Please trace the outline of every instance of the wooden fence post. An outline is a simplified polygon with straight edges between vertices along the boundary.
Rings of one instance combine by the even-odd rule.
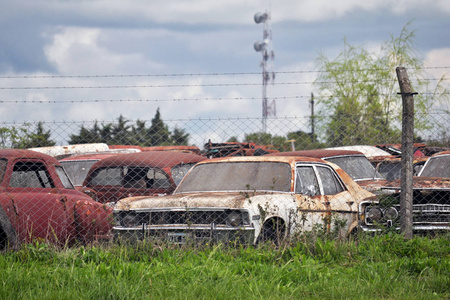
[[[400,208],[400,224],[402,233],[406,239],[411,239],[413,234],[412,226],[413,226],[413,174],[413,153],[414,131],[414,102],[413,95],[418,93],[413,93],[411,87],[407,72],[404,67],[397,67],[396,71],[401,92],[398,94],[402,95],[403,110],[402,115],[402,134],[401,181]]]

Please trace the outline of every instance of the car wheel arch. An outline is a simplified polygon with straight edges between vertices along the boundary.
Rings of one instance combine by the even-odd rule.
[[[257,238],[257,244],[265,243],[269,241],[273,243],[278,246],[281,242],[281,241],[285,239],[287,233],[286,222],[282,217],[277,216],[273,216],[266,219],[262,225],[259,234]]]
[[[16,232],[9,219],[2,207],[0,204],[0,250],[3,250],[7,248],[16,249],[19,245],[19,243]]]

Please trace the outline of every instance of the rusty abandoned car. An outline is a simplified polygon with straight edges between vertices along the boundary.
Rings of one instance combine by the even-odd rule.
[[[84,187],[89,189],[95,193],[95,197],[99,202],[106,203],[113,203],[122,198],[133,196],[165,195],[173,192],[178,184],[194,164],[207,159],[206,157],[194,154],[174,151],[146,151],[137,153],[121,154],[117,156],[113,156],[102,159],[92,165],[83,184]]]
[[[253,156],[247,157],[217,158],[198,163],[186,176],[172,195],[163,197],[132,197],[123,199],[115,204],[113,233],[117,239],[135,240],[147,238],[161,239],[180,244],[190,241],[201,242],[226,242],[233,241],[256,245],[259,241],[272,240],[277,243],[282,239],[292,237],[303,232],[321,228],[325,230],[335,232],[341,236],[347,236],[358,229],[358,205],[365,199],[375,195],[357,185],[339,166],[319,159],[302,157]]]
[[[418,176],[413,176],[413,203],[412,220],[414,232],[421,233],[450,230],[450,151],[435,154],[429,158],[421,170]],[[361,228],[365,231],[380,231],[387,228],[399,230],[400,226],[399,213],[400,209],[399,200],[401,188],[401,179],[391,181],[387,182],[384,188],[392,193],[391,194],[376,200],[368,201],[363,201],[360,205]]]
[[[29,242],[39,238],[55,244],[64,245],[77,241],[88,242],[97,239],[109,237],[111,226],[112,209],[94,201],[86,195],[74,189],[63,168],[55,158],[38,152],[27,150],[1,149],[0,154],[0,247],[4,248],[8,246],[14,247],[21,242]]]

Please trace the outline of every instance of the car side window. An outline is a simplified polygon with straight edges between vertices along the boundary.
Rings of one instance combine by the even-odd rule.
[[[345,190],[344,189],[342,185],[339,181],[334,173],[330,168],[319,166],[317,166],[317,170],[319,175],[322,182],[323,187],[324,195],[333,195],[341,192]]]
[[[149,169],[148,173],[147,174],[148,179],[151,183],[151,184],[150,188],[155,189],[166,189],[171,187],[171,183],[166,173],[161,170],[157,169]]]
[[[128,167],[124,168],[124,173],[125,173],[123,181],[123,186],[126,188],[142,189],[146,189],[149,185],[148,181],[146,176],[148,171],[148,168],[140,167]]]
[[[297,166],[296,171],[296,180],[295,193],[307,195],[312,196],[319,195],[320,191],[318,181],[314,170],[312,166]]]
[[[19,188],[54,188],[54,184],[48,172],[47,168],[44,163],[40,162],[32,161],[28,161],[24,162],[18,161],[14,166],[9,185],[10,187]]]
[[[97,170],[93,176],[91,182],[87,185],[96,186],[120,186],[122,182],[122,168],[105,168],[103,169]]]

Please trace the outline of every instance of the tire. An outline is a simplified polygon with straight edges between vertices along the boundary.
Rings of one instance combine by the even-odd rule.
[[[279,218],[272,218],[267,220],[264,224],[258,237],[257,244],[263,244],[269,242],[277,246],[279,246],[285,238],[286,230],[285,224],[283,220]]]

